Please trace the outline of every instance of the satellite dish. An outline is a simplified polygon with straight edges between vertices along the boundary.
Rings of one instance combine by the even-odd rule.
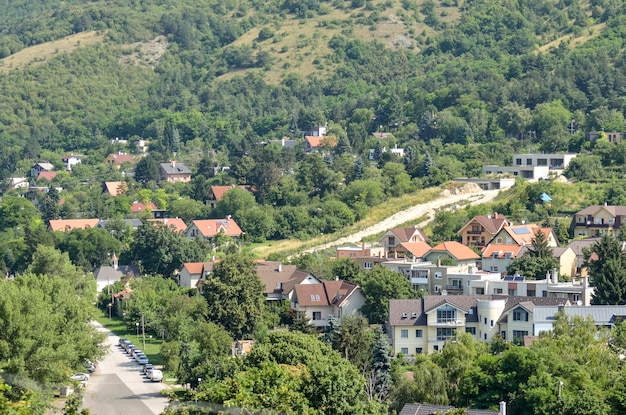
[[[577,303],[578,306],[582,306],[583,304],[581,300],[578,300]]]

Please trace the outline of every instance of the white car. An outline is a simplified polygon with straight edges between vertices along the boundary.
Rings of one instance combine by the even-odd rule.
[[[153,369],[150,373],[149,378],[150,378],[152,382],[162,382],[163,380],[163,375],[162,371],[157,369]]]
[[[70,379],[81,382],[87,382],[89,379],[89,374],[83,373],[76,373],[70,377]]]

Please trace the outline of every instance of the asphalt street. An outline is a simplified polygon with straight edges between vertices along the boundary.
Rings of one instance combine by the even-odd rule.
[[[88,408],[93,415],[158,415],[164,410],[168,403],[167,398],[162,395],[161,391],[165,386],[161,383],[154,383],[145,377],[141,371],[142,367],[133,360],[118,344],[119,338],[98,324],[94,322],[100,331],[108,333],[106,343],[109,347],[108,353],[104,360],[98,363],[96,371],[91,375],[85,390],[83,402],[83,408]]]

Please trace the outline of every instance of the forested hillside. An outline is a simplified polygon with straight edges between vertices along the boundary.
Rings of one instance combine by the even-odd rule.
[[[259,141],[293,135],[327,121],[336,132],[347,137],[354,152],[364,151],[369,133],[376,130],[391,131],[400,143],[413,145],[420,159],[426,150],[445,165],[445,176],[473,173],[482,161],[505,161],[510,150],[539,148],[546,151],[580,150],[583,136],[570,133],[596,129],[622,130],[626,76],[623,50],[626,18],[623,3],[617,0],[563,1],[522,0],[517,2],[477,0],[460,3],[456,1],[289,1],[78,1],[0,2],[0,51],[3,72],[0,76],[0,163],[5,177],[21,167],[19,160],[37,160],[43,150],[107,152],[108,138],[141,136],[153,140],[153,149],[164,154],[214,149],[231,162]],[[90,30],[105,34],[101,43],[77,48],[72,54],[51,53],[22,69],[11,69],[11,58],[22,49]],[[149,65],[141,48],[163,34],[164,55]],[[467,152],[445,146],[453,142],[468,147]],[[446,159],[446,155],[461,160],[463,166]]]

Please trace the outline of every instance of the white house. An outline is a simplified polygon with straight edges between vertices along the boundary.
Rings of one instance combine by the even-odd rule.
[[[365,303],[365,299],[358,285],[346,281],[338,280],[333,281],[325,281],[321,284],[299,284],[295,286],[295,294],[292,300],[292,309],[306,316],[314,326],[321,328],[326,326],[331,315],[340,320],[344,317],[358,315],[360,309]]]

